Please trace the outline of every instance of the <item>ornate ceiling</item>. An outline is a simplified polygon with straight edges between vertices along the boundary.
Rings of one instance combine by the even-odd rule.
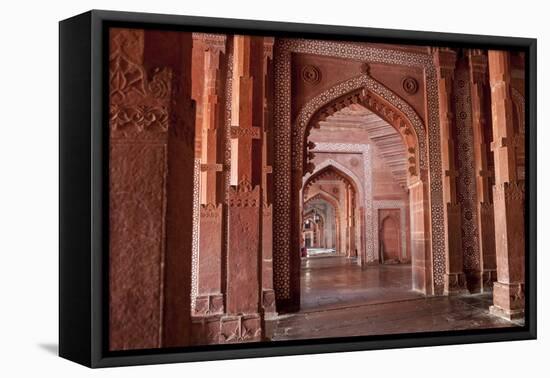
[[[391,172],[394,178],[402,187],[406,187],[407,173],[406,148],[402,140],[400,135],[392,126],[369,110],[358,104],[352,104],[328,117],[326,121],[320,122],[321,131],[340,130],[345,129],[351,131],[361,129],[367,131],[369,137],[371,141],[375,146],[380,157],[386,166]]]

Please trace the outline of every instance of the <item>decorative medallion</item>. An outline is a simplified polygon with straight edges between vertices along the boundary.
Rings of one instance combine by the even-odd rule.
[[[408,76],[402,80],[402,86],[405,92],[411,95],[416,94],[418,90],[418,84],[417,80],[412,77]]]
[[[301,71],[302,78],[305,83],[313,85],[318,84],[321,80],[321,72],[319,68],[315,66],[311,65],[307,65],[302,68],[302,73]]]

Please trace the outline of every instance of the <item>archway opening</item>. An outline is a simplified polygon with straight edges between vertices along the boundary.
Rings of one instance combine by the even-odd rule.
[[[404,142],[403,136],[395,127],[360,103],[351,103],[313,122],[306,131],[304,145],[305,166],[301,191],[301,236],[300,240],[301,268],[301,310],[307,310],[353,304],[369,304],[375,302],[387,302],[421,296],[413,290],[411,259],[410,215],[409,184],[412,180],[410,150]],[[327,245],[327,236],[331,236],[332,245]]]
[[[324,161],[325,167],[318,170],[313,174],[304,179],[304,183],[302,191],[303,205],[302,215],[304,228],[302,253],[303,257],[315,256],[338,255],[357,258],[360,254],[361,246],[361,236],[359,224],[360,204],[358,197],[358,183],[335,166],[336,162],[329,160]],[[306,240],[312,240],[316,243],[305,244]],[[319,236],[313,239],[309,235]],[[312,229],[316,231],[312,234]]]

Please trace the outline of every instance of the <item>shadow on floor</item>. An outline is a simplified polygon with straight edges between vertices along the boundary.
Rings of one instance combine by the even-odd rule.
[[[59,348],[57,343],[41,343],[37,345],[39,348],[47,352],[56,356],[58,356],[59,352]]]

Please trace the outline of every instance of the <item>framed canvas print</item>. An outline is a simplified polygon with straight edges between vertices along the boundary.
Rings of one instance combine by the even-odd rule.
[[[528,339],[536,338],[535,153],[536,119],[536,40],[530,39],[102,11],[92,11],[60,22],[60,356],[95,367]]]

